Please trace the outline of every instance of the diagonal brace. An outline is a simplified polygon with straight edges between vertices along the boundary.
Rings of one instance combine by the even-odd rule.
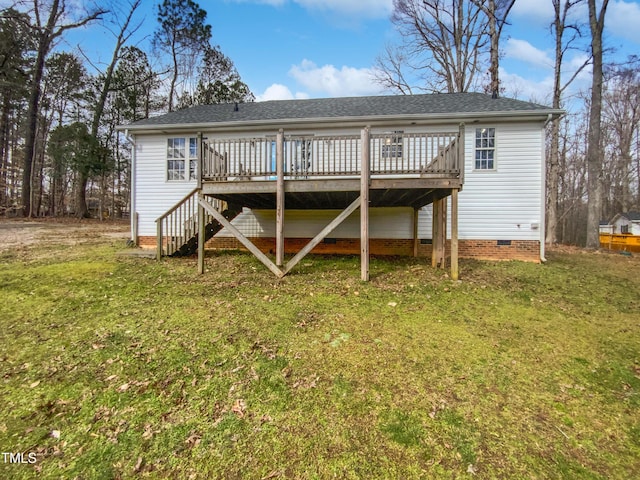
[[[299,252],[287,263],[284,270],[285,275],[310,252],[316,246],[339,225],[360,206],[360,195],[344,210],[333,220],[319,233]]]
[[[214,207],[204,200],[199,200],[200,206],[206,210],[211,215],[222,225],[226,228],[259,260],[279,278],[282,278],[286,272],[284,272],[277,266],[257,247],[248,239],[219,212]]]

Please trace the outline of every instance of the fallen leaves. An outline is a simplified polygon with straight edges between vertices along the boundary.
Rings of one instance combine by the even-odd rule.
[[[144,464],[144,461],[142,456],[138,457],[136,464],[134,468],[134,473],[138,473],[141,471]]]
[[[314,374],[303,378],[293,383],[292,387],[295,389],[307,390],[309,389],[316,388],[319,379],[319,375]]]
[[[231,411],[239,418],[244,418],[246,409],[246,404],[244,400],[242,399],[237,399],[232,407]]]
[[[141,381],[137,381],[133,380],[122,384],[115,390],[119,393],[124,393],[128,391],[133,387],[137,387],[136,392],[138,394],[144,393],[147,389],[150,383],[148,380]],[[108,380],[112,380],[118,377],[113,375],[109,377],[108,376]]]
[[[202,437],[199,433],[195,432],[191,432],[189,437],[186,439],[184,443],[190,448],[192,448],[196,447],[201,443]]]

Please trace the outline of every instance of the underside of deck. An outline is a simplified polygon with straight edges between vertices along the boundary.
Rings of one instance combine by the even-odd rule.
[[[417,209],[450,195],[453,188],[460,189],[461,185],[458,178],[396,179],[371,179],[369,191],[369,207],[411,207]],[[356,199],[361,193],[360,179],[322,179],[320,180],[291,180],[284,183],[285,205],[287,209],[344,209]],[[277,209],[276,183],[267,181],[239,181],[223,183],[203,183],[202,193],[234,205],[255,209]]]

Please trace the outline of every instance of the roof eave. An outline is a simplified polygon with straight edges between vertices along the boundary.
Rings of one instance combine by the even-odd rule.
[[[116,126],[117,130],[135,133],[154,133],[172,130],[188,131],[231,130],[265,127],[271,126],[280,128],[289,125],[325,125],[330,124],[344,126],[362,125],[371,126],[398,123],[431,124],[469,121],[476,122],[493,119],[508,120],[546,120],[550,117],[557,118],[564,115],[565,111],[560,109],[537,109],[539,110],[480,112],[464,112],[425,114],[403,114],[368,116],[358,116],[278,119],[258,120],[244,120],[228,122],[202,122],[192,123],[125,125]]]

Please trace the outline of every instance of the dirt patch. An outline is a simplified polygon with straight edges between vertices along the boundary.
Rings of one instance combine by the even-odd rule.
[[[93,238],[114,238],[126,240],[130,236],[128,220],[118,221],[109,221],[66,219],[31,219],[27,220],[13,219],[11,220],[0,220],[0,252],[16,248],[40,244],[48,245],[61,244],[73,244]]]

